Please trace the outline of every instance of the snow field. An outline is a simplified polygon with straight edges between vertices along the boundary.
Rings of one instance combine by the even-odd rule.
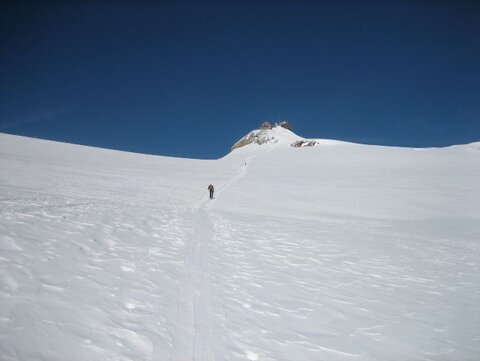
[[[0,360],[428,360],[477,360],[480,353],[480,221],[480,144],[439,149],[410,149],[364,146],[324,140],[315,148],[291,149],[286,142],[241,148],[219,160],[205,161],[138,155],[0,135],[0,202]],[[215,200],[208,200],[207,184],[216,185]],[[274,133],[281,140],[283,129]],[[295,138],[285,132],[287,141]]]

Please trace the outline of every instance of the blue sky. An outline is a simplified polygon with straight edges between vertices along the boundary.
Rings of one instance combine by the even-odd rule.
[[[480,140],[480,3],[473,1],[391,1],[162,1],[81,1],[1,2],[0,132],[144,153],[195,158],[217,158],[226,154],[233,143],[263,121],[289,120],[298,135],[313,138],[327,138],[374,144],[409,146],[442,146]]]

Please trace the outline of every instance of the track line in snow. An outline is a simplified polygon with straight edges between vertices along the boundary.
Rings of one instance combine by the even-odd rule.
[[[219,195],[220,194],[242,178],[246,176],[248,170],[248,166],[253,159],[257,157],[258,156],[252,156],[246,158],[241,166],[238,170],[237,174],[226,181],[220,184],[217,188],[215,192],[215,194]]]
[[[208,211],[212,205],[212,200],[202,198],[180,217],[185,220],[190,220],[191,237],[186,240],[184,263],[185,270],[184,279],[180,282],[178,296],[177,320],[178,324],[174,340],[174,354],[172,359],[183,358],[202,361],[214,360],[212,346],[213,338],[212,329],[211,291],[213,282],[213,276],[210,270],[210,243],[213,238],[213,226]],[[217,196],[241,179],[247,175],[248,165],[255,156],[245,158],[235,176],[217,186],[216,192]]]
[[[195,231],[197,238],[195,253],[195,262],[196,266],[195,279],[194,318],[195,335],[194,342],[194,359],[207,361],[213,359],[211,344],[213,340],[211,322],[212,313],[211,306],[211,298],[212,276],[210,270],[210,261],[209,256],[210,242],[212,238],[212,227],[208,215],[204,210],[200,210],[197,214],[195,222]]]
[[[211,322],[211,296],[212,276],[209,270],[209,247],[212,237],[212,226],[208,215],[204,208],[190,210],[182,216],[186,220],[191,220],[191,235],[186,241],[184,263],[185,270],[184,277],[179,286],[177,316],[178,325],[174,339],[174,353],[172,360],[182,359],[202,361],[213,360],[211,344],[213,342]]]
[[[207,208],[209,208],[211,203],[214,202],[218,195],[222,194],[221,193],[246,175],[248,166],[251,160],[258,156],[252,156],[246,158],[242,163],[241,167],[238,168],[237,174],[215,187],[215,195],[214,199],[210,199],[204,196],[196,202],[191,206],[191,210],[195,211],[206,205]]]

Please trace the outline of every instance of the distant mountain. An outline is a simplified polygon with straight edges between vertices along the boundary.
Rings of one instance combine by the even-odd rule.
[[[253,130],[243,137],[232,146],[232,150],[251,144],[262,145],[264,144],[289,143],[302,139],[290,130],[278,125],[271,127],[263,125],[259,129]]]
[[[258,129],[253,130],[236,142],[230,149],[233,150],[252,144],[256,145],[273,144],[287,144],[292,147],[296,148],[317,146],[318,145],[328,143],[344,143],[330,140],[316,139],[306,139],[299,136],[294,133],[286,122],[278,124],[272,125],[265,121]]]

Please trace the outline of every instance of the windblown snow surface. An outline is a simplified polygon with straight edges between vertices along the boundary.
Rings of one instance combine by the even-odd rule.
[[[291,148],[289,142],[299,138],[287,130],[273,128],[278,143],[245,146],[218,160],[197,160],[141,155],[24,138],[0,134],[0,360],[11,360],[117,360],[303,360],[460,360],[480,360],[480,143],[433,149],[412,149],[362,145],[326,140],[314,147]],[[208,200],[207,184],[216,185],[215,200]]]

